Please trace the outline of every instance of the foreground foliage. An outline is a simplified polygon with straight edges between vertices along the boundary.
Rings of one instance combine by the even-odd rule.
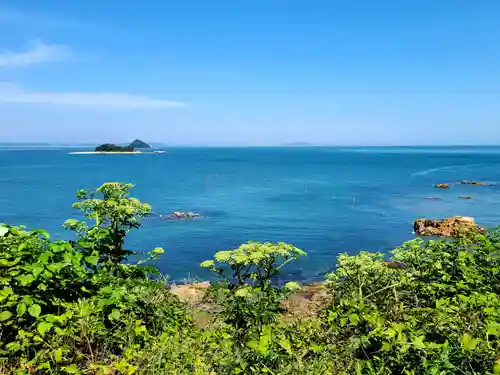
[[[287,264],[305,255],[303,251],[285,243],[247,243],[234,250],[218,252],[201,266],[214,272],[220,279],[208,289],[206,299],[218,304],[212,323],[201,328],[194,324],[190,309],[169,292],[166,282],[151,265],[164,252],[160,247],[142,255],[126,248],[126,235],[141,226],[141,219],[152,211],[149,206],[129,196],[131,184],[107,183],[94,192],[79,191],[74,206],[84,214],[83,220],[70,219],[63,225],[77,234],[73,241],[53,241],[45,230],[29,231],[24,228],[0,224],[0,373],[25,374],[187,374],[209,375],[238,374],[415,374],[500,374],[500,230],[484,234],[468,233],[454,241],[411,241],[394,250],[388,262],[383,254],[363,252],[356,256],[340,255],[336,269],[325,281],[330,301],[324,309],[308,317],[292,320],[282,318],[285,311],[283,300],[300,287],[297,283],[280,283],[279,274]],[[141,256],[136,263],[124,263],[133,256]]]
[[[393,268],[384,263],[382,254],[365,253],[352,257],[344,255],[339,258],[339,270],[326,278],[334,298],[332,304],[325,313],[332,339],[341,342],[350,355],[359,359],[354,366],[368,373],[393,374],[415,374],[468,373],[473,374],[500,373],[500,363],[497,359],[500,351],[500,245],[494,236],[476,235],[454,241],[432,241],[425,243],[420,240],[414,240],[393,251],[392,264],[400,266]]]

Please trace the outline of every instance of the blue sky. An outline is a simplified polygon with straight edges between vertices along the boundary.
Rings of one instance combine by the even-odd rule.
[[[0,3],[0,141],[120,142],[138,138],[177,145],[275,145],[290,142],[307,142],[336,145],[481,144],[500,143],[500,0],[379,0],[237,0],[118,1],[6,0]]]

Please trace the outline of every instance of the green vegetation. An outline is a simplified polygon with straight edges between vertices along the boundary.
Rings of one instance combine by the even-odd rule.
[[[198,326],[190,308],[169,292],[166,282],[151,264],[164,252],[160,247],[139,255],[125,248],[126,234],[141,227],[141,219],[151,212],[150,206],[128,196],[132,185],[107,182],[94,192],[79,191],[74,207],[83,213],[83,220],[69,219],[63,226],[76,233],[73,241],[52,240],[47,232],[0,224],[0,374],[171,374],[218,375],[241,374],[367,374],[500,374],[500,230],[482,234],[470,232],[452,241],[411,241],[394,250],[388,263],[382,254],[363,252],[356,256],[340,255],[337,269],[325,279],[330,300],[325,307],[308,317],[285,319],[284,299],[300,287],[297,283],[281,284],[277,275],[289,263],[306,253],[285,243],[248,243],[234,250],[217,252],[213,260],[203,262],[202,266],[214,272],[221,279],[208,289],[205,299],[216,301],[219,307],[208,325]]]
[[[115,145],[116,144],[102,144],[104,145],[97,146],[95,149],[96,152],[133,152],[136,150],[132,147],[128,146],[127,147]]]

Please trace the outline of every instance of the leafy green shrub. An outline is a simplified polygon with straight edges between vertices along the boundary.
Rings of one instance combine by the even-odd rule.
[[[64,335],[64,326],[70,316],[65,313],[65,305],[76,301],[85,295],[89,281],[83,255],[74,251],[70,243],[62,241],[50,242],[48,234],[43,231],[28,232],[24,229],[1,224],[0,229],[0,335],[1,342],[0,356],[15,357],[20,356],[22,360],[39,356],[38,350],[43,347],[45,338],[51,331]],[[56,349],[51,355],[60,356]]]
[[[280,319],[284,299],[299,287],[297,283],[281,284],[278,279],[282,267],[306,253],[288,244],[247,243],[234,250],[217,252],[213,260],[202,262],[203,266],[222,278],[209,289],[208,297],[220,304],[215,322],[201,329],[195,326],[184,305],[169,292],[165,282],[150,265],[164,252],[160,247],[141,255],[141,260],[134,264],[125,262],[134,251],[125,249],[126,234],[141,226],[140,220],[151,212],[151,207],[129,196],[132,185],[108,182],[93,192],[79,191],[74,206],[85,214],[84,220],[69,220],[64,225],[77,233],[75,241],[52,241],[44,230],[30,231],[0,223],[0,373],[25,374],[188,374],[203,375],[272,374],[276,375],[369,374],[433,375],[438,374],[500,374],[500,230],[481,234],[466,232],[454,241],[409,241],[393,251],[391,261],[386,263],[383,254],[363,252],[356,256],[340,255],[337,268],[326,280],[332,303],[318,315],[293,321]]]
[[[218,346],[221,355],[211,359],[216,373],[221,374],[243,373],[248,374],[264,373],[276,368],[280,357],[272,348],[273,338],[275,334],[272,324],[276,322],[280,313],[285,311],[280,302],[300,287],[294,282],[281,285],[275,281],[285,265],[301,256],[306,255],[303,251],[291,245],[283,243],[249,243],[241,245],[238,249],[216,253],[213,260],[205,261],[200,265],[222,277],[222,281],[214,286],[209,292],[221,308],[218,318],[227,325],[211,331],[207,344],[211,353],[217,353],[216,349]]]
[[[484,374],[500,372],[500,364],[496,362],[500,347],[500,299],[498,293],[499,284],[500,254],[498,243],[483,235],[475,235],[451,241],[431,241],[413,240],[394,250],[391,264],[384,262],[382,254],[362,253],[356,256],[339,256],[339,268],[326,278],[334,300],[325,313],[327,325],[331,335],[330,340],[343,346],[346,356],[353,356],[360,360],[352,363],[351,371],[369,374],[451,374],[461,373]]]
[[[224,321],[234,327],[239,338],[243,338],[251,328],[257,328],[259,332],[264,325],[274,322],[278,314],[284,310],[280,305],[280,301],[285,298],[292,292],[300,287],[296,283],[290,282],[282,287],[272,282],[286,264],[299,257],[305,255],[303,251],[291,245],[283,243],[274,244],[270,243],[250,243],[241,245],[237,250],[221,251],[215,254],[214,259],[203,262],[201,266],[223,277],[222,288],[218,288],[217,299],[223,308],[221,315]]]
[[[65,228],[75,231],[79,237],[75,245],[82,253],[95,255],[99,253],[99,263],[116,264],[121,262],[135,252],[124,249],[125,236],[132,230],[139,228],[141,224],[140,220],[151,213],[151,206],[129,197],[132,184],[110,183],[105,183],[94,192],[87,190],[81,190],[77,192],[78,202],[74,203],[73,207],[83,212],[85,217],[86,221],[80,221],[73,219],[67,220],[64,224]],[[89,227],[89,222],[93,224]]]
[[[95,220],[93,226],[74,220],[67,222],[66,226],[78,232],[78,241],[51,241],[46,231],[32,231],[0,224],[0,373],[4,368],[20,373],[79,373],[84,369],[98,369],[104,373],[117,370],[124,373],[133,373],[134,365],[119,358],[117,362],[112,360],[124,355],[132,348],[139,351],[148,347],[162,335],[172,333],[180,334],[193,326],[182,303],[170,293],[161,279],[153,280],[149,278],[152,267],[142,267],[143,263],[156,260],[164,251],[157,247],[136,264],[121,263],[130,252],[123,250],[125,235],[131,230],[140,226],[139,219],[149,213],[150,207],[128,196],[131,186],[112,183],[101,186],[97,191],[102,194],[102,200],[84,191],[78,193],[80,200],[75,206],[83,211],[87,219]]]

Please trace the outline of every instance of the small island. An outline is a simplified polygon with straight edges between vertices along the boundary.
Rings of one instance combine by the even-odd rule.
[[[127,147],[119,146],[114,144],[106,143],[95,148],[95,152],[135,152],[134,148],[129,146]]]
[[[137,148],[148,149],[152,148],[149,144],[137,139],[127,146],[122,146],[110,143],[107,143],[97,146],[94,151],[90,151],[72,152],[69,154],[161,154],[166,152],[164,151],[152,151],[148,152],[138,151]]]

